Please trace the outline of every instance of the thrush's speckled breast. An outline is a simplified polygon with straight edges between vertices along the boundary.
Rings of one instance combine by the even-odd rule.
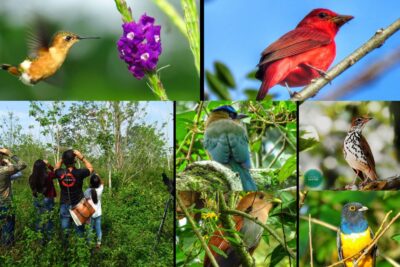
[[[364,181],[370,180],[374,180],[378,179],[375,168],[375,163],[374,158],[368,143],[362,134],[362,130],[365,125],[372,118],[364,117],[358,117],[353,119],[351,127],[344,141],[343,151],[345,159],[350,166],[355,171],[356,175]]]

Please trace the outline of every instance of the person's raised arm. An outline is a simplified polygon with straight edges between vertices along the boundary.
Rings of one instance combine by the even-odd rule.
[[[0,154],[2,154],[10,158],[12,162],[12,164],[5,166],[6,170],[2,170],[4,171],[13,174],[26,168],[27,167],[26,163],[19,159],[16,155],[12,155],[11,151],[8,149],[4,148],[0,148]]]
[[[45,163],[47,167],[50,171],[54,171],[55,168],[46,160],[43,160]]]
[[[85,166],[90,172],[91,173],[93,173],[93,167],[89,161],[84,157],[80,151],[76,150],[74,150],[74,153],[77,158],[82,161]]]

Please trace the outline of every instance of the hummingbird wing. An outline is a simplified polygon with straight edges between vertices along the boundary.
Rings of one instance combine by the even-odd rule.
[[[49,48],[51,41],[52,37],[51,32],[48,25],[43,18],[39,17],[37,17],[34,24],[33,29],[31,29],[28,33],[27,38],[28,52],[29,58],[34,59],[38,57],[39,57],[42,52],[47,52]]]

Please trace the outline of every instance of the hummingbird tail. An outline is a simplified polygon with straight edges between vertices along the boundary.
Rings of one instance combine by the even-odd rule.
[[[18,69],[17,67],[7,64],[1,64],[1,69],[5,70],[11,74],[16,76],[20,76],[21,74],[21,73]]]

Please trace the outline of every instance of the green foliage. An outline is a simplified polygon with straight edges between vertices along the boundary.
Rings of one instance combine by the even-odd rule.
[[[5,124],[1,131],[10,132],[15,137],[11,151],[27,163],[28,167],[23,172],[23,177],[13,182],[13,202],[16,214],[16,244],[11,248],[0,247],[0,266],[173,266],[173,210],[171,204],[158,247],[154,248],[165,205],[170,196],[161,180],[161,173],[166,171],[168,176],[172,178],[172,172],[168,171],[172,148],[167,145],[166,122],[162,121],[150,124],[144,120],[145,115],[150,111],[145,103],[129,102],[32,102],[30,106],[31,116],[40,124],[42,136],[39,140],[30,133],[18,129],[27,129],[9,114],[0,119],[14,119],[12,128]],[[54,210],[49,216],[53,218],[55,229],[49,241],[42,245],[42,234],[34,231],[36,212],[33,206],[32,195],[28,182],[34,160],[47,158],[52,165],[66,147],[80,150],[91,163],[106,185],[102,198],[102,225],[103,235],[102,246],[98,251],[93,247],[94,234],[86,231],[90,238],[90,243],[86,237],[80,239],[74,234],[70,234],[69,246],[65,247],[61,241],[61,234],[59,214],[59,203],[57,202]],[[89,179],[85,178],[83,188],[89,188]],[[0,139],[0,146],[7,145],[4,139]],[[61,190],[55,180],[57,194]]]
[[[237,89],[237,84],[234,76],[228,66],[220,61],[214,61],[214,72],[206,69],[206,81],[209,89],[213,95],[217,97],[221,100],[229,100],[234,98],[231,95],[231,90]],[[254,88],[244,88],[243,91],[249,100],[255,99],[258,91],[258,89]],[[248,73],[244,78],[250,80],[255,80],[256,70],[255,70]],[[273,96],[267,95],[265,100],[272,99]]]
[[[304,204],[300,211],[300,216],[304,216],[307,218],[310,213],[311,217],[330,224],[339,228],[340,222],[341,210],[344,204],[351,202],[359,202],[369,209],[364,213],[371,229],[376,233],[381,224],[386,213],[391,210],[394,212],[389,216],[389,220],[398,213],[398,204],[400,200],[400,195],[395,192],[370,192],[348,191],[334,191],[314,192],[310,191],[305,199]],[[338,261],[336,241],[336,232],[323,226],[312,223],[312,240],[314,260],[314,266],[326,266],[334,263]],[[400,225],[397,220],[382,237],[378,242],[377,266],[388,267],[392,265],[380,256],[385,255],[391,258],[397,262],[400,260],[400,255],[398,249],[398,234],[400,231]],[[309,232],[308,221],[301,218],[299,229],[299,246],[300,266],[309,266],[310,259],[309,250]]]
[[[282,204],[277,206],[271,211],[267,224],[280,238],[285,240],[288,247],[296,252],[296,237],[297,205],[295,192],[275,192],[274,195],[282,200]],[[204,259],[205,253],[199,241],[193,232],[191,225],[178,220],[176,227],[177,242],[176,251],[176,266],[196,267],[201,266]],[[260,245],[256,250],[253,255],[256,261],[256,266],[289,266],[289,257],[286,251],[275,239],[270,233],[264,231]],[[201,218],[201,221],[197,221],[197,226],[200,230],[204,238],[208,241],[220,223],[218,218],[219,216],[216,193],[210,193],[202,192],[201,197],[205,202],[205,207],[201,209],[196,209],[191,206],[188,210],[194,218]],[[233,194],[226,198],[233,198],[235,200],[232,206],[236,206],[236,202],[247,193],[242,192]],[[214,249],[217,254],[224,256],[226,253],[218,249]],[[291,259],[292,266],[295,266],[295,259]],[[213,217],[206,216],[213,213],[217,216]],[[230,242],[234,242],[234,240],[227,237]],[[285,232],[285,238],[283,235],[282,228]]]
[[[250,116],[242,121],[247,130],[249,139],[249,148],[251,152],[252,164],[255,168],[264,169],[268,173],[268,177],[272,177],[272,183],[277,185],[285,182],[294,186],[296,183],[296,137],[297,133],[296,110],[296,103],[290,102],[275,102],[270,100],[268,101],[257,102],[247,101],[242,102],[220,101],[214,101],[194,103],[188,103],[178,102],[177,106],[176,127],[176,164],[177,171],[182,171],[191,163],[195,161],[206,160],[210,160],[203,146],[204,130],[204,123],[209,113],[214,109],[222,105],[233,105],[239,113],[243,113]]]

